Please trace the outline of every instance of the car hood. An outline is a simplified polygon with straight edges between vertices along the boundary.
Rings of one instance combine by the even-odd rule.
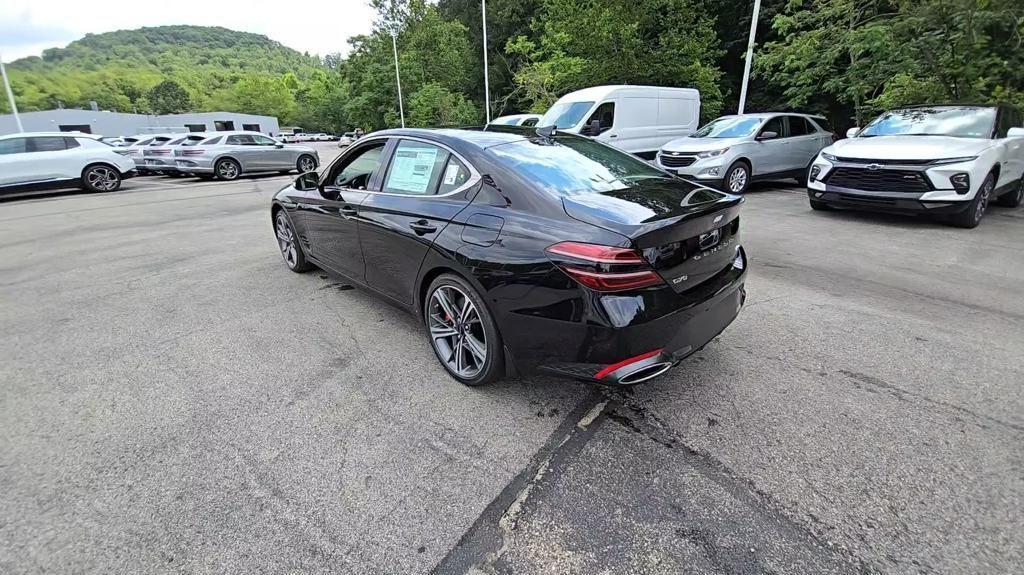
[[[976,155],[992,145],[991,140],[972,138],[965,138],[945,136],[879,136],[877,137],[860,137],[841,140],[826,148],[823,152],[842,157],[862,159],[897,160],[932,160]]]
[[[747,138],[704,138],[684,137],[670,141],[662,147],[662,151],[681,152],[697,152],[722,149],[748,141]]]

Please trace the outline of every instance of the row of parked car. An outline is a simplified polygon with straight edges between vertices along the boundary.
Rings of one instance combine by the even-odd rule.
[[[0,136],[0,193],[78,185],[89,191],[113,191],[119,188],[123,179],[146,174],[162,174],[172,176],[190,175],[205,179],[233,180],[246,173],[276,171],[283,173],[297,171],[301,173],[315,170],[320,162],[319,153],[312,147],[287,144],[257,132],[241,131],[222,131],[206,133],[153,134],[116,139],[76,132],[53,132],[23,133]]]
[[[663,170],[730,193],[743,194],[753,181],[792,178],[806,185],[813,210],[844,208],[939,215],[958,227],[976,227],[991,203],[1017,207],[1024,196],[1024,130],[1021,112],[1010,105],[929,105],[900,108],[883,113],[863,128],[852,128],[842,140],[824,116],[786,112],[723,116],[697,129],[701,96],[693,89],[640,86],[597,86],[564,95],[539,118],[524,114],[501,117],[490,123],[496,126],[536,125],[587,136],[650,160]]]

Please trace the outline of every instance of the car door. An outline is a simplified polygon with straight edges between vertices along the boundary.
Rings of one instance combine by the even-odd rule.
[[[28,138],[22,137],[8,138],[0,141],[0,185],[11,185],[25,183],[39,179],[38,177],[34,177],[28,160],[27,143]]]
[[[787,156],[788,170],[805,170],[821,148],[820,144],[822,140],[821,135],[817,128],[801,116],[792,115],[787,117],[788,123],[788,131],[790,143]]]
[[[227,148],[226,153],[239,161],[243,172],[247,172],[259,170],[259,152],[254,139],[251,135],[245,134],[234,134],[226,137],[225,144]]]
[[[467,162],[440,144],[414,139],[401,138],[395,145],[379,192],[370,193],[360,208],[359,235],[366,264],[366,280],[368,285],[406,305],[414,304],[416,283],[420,266],[432,244],[455,215],[470,202],[477,177]]]
[[[752,175],[761,176],[785,171],[790,162],[786,157],[788,150],[787,128],[784,116],[776,116],[767,120],[758,131],[755,137],[755,145],[752,154]],[[765,139],[764,134],[768,132],[774,132],[777,136],[771,139]]]
[[[1022,121],[1020,113],[1014,108],[1006,107],[999,109],[996,132],[996,145],[1000,150],[1000,157],[997,161],[1001,163],[1000,176],[996,187],[1002,187],[1010,185],[1024,177],[1024,137],[1009,137],[1008,133],[1011,128],[1020,128]]]
[[[331,165],[320,180],[319,193],[299,205],[300,226],[306,236],[310,255],[335,271],[361,282],[365,281],[364,259],[360,244],[358,222],[360,207],[371,190],[379,184],[381,168],[389,139],[379,138],[350,149]]]
[[[292,152],[284,147],[278,147],[279,143],[275,140],[266,136],[260,135],[253,135],[252,137],[255,143],[258,157],[256,161],[257,169],[277,169],[294,168],[295,164],[291,159]]]

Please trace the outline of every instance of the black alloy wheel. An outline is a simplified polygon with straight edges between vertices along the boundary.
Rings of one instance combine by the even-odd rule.
[[[501,377],[504,367],[503,346],[496,326],[483,301],[469,283],[456,275],[445,274],[436,278],[429,288],[424,307],[424,318],[435,354],[450,375],[465,385],[474,386],[483,385]]]
[[[298,273],[302,273],[307,271],[313,267],[306,259],[304,253],[296,235],[293,230],[286,214],[283,209],[278,211],[275,220],[275,229],[280,251],[288,268],[292,271]]]

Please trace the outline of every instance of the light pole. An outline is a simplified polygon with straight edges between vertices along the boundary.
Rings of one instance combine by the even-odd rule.
[[[15,120],[19,133],[23,133],[24,131],[17,109],[12,90],[10,86],[9,82],[3,62],[2,55],[0,55],[0,71],[11,110]]]
[[[402,97],[397,50],[396,31],[392,30],[393,49],[395,66],[397,87],[401,121],[401,127],[405,129],[404,112]]]
[[[489,125],[491,118],[489,102],[489,85],[488,62],[487,30],[486,15],[486,0],[481,0],[482,14],[483,38],[483,66],[485,90],[485,99],[486,121]]]
[[[750,72],[752,62],[756,31],[760,7],[760,0],[755,0],[749,36],[745,62],[738,110],[738,114],[743,114],[744,111]]]

